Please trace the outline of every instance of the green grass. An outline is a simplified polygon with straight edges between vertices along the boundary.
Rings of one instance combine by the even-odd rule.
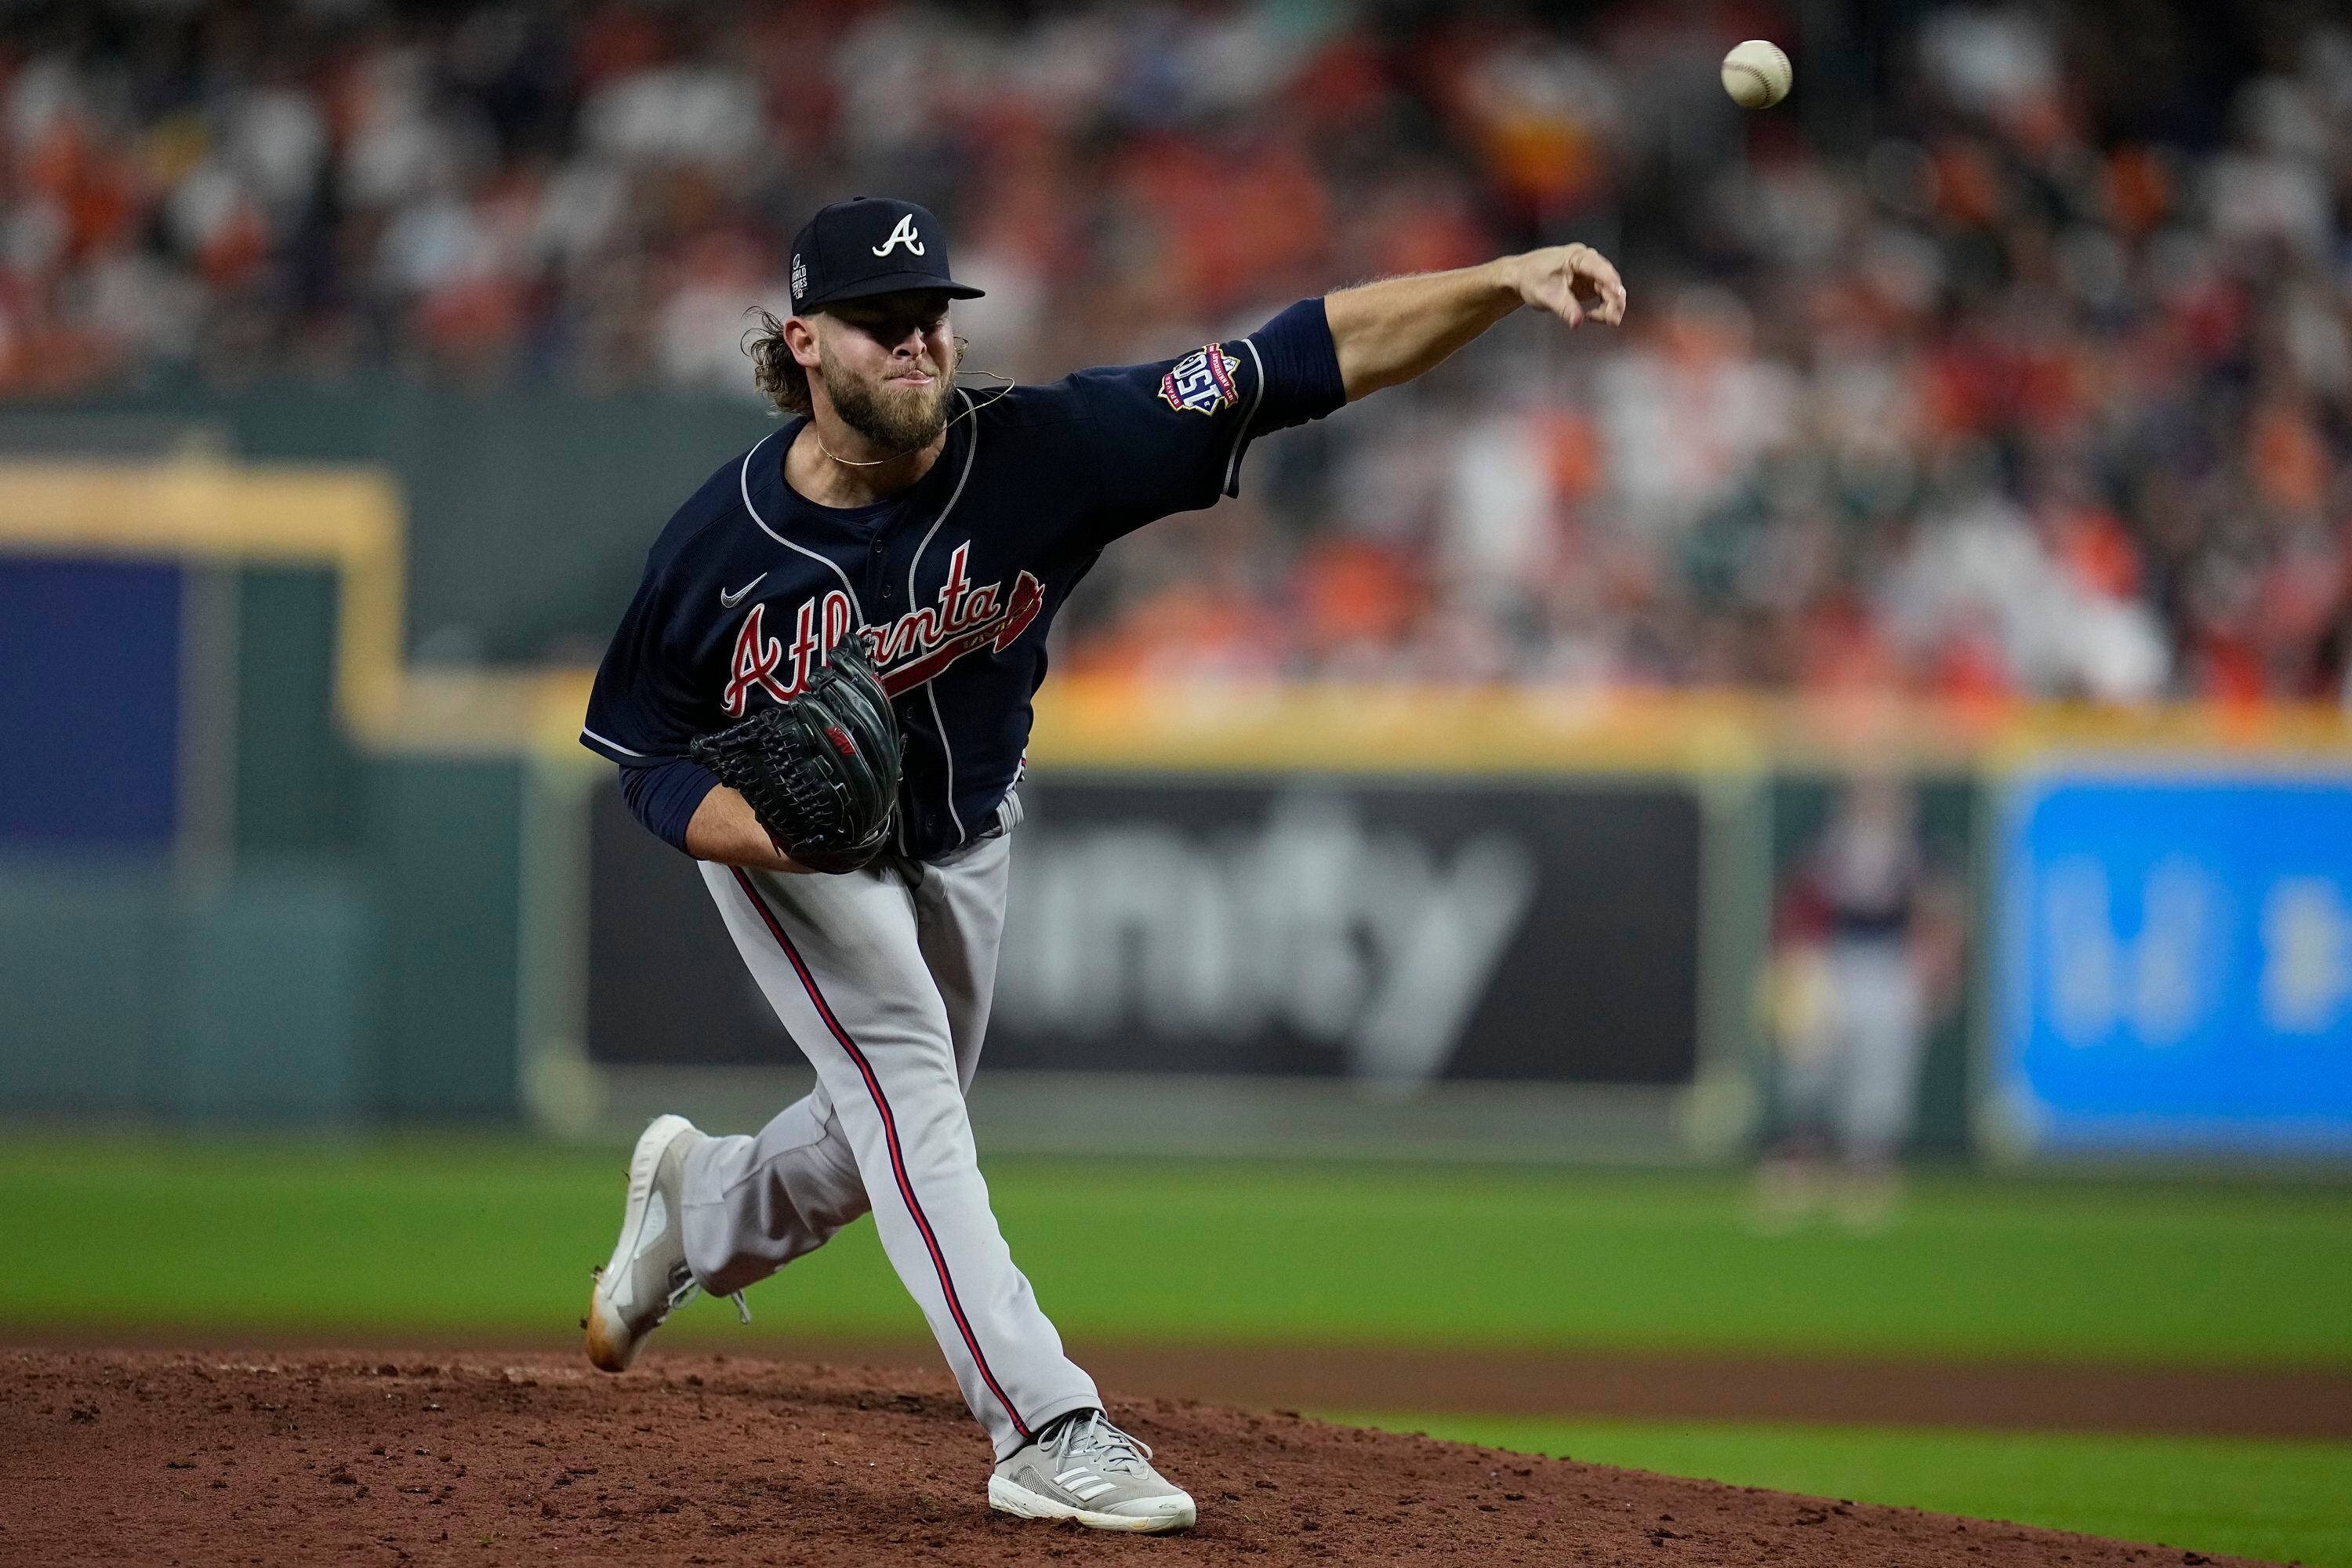
[[[1855,1237],[1827,1227],[1766,1238],[1743,1225],[1739,1184],[1721,1176],[1312,1166],[992,1162],[991,1188],[1016,1255],[1065,1331],[1092,1339],[1447,1343],[1979,1357],[2034,1356],[2212,1364],[2352,1363],[2352,1190],[2330,1186],[1927,1180],[1885,1232]],[[625,1153],[485,1139],[325,1142],[18,1137],[0,1155],[0,1247],[17,1265],[0,1273],[0,1324],[502,1334],[569,1339],[593,1263],[610,1248]],[[753,1293],[758,1333],[920,1337],[922,1326],[864,1223]],[[1105,1215],[1124,1215],[1150,1246],[1113,1246]],[[731,1310],[704,1303],[694,1321],[712,1324]]]
[[[1341,1415],[1332,1418],[1503,1448],[1842,1499],[1893,1504],[2283,1562],[2298,1560],[2313,1568],[2352,1568],[2352,1444],[2066,1434],[2014,1434],[1896,1428]]]
[[[1032,1161],[992,1162],[991,1189],[1016,1254],[1065,1331],[1088,1339],[1508,1345],[1938,1357],[2037,1357],[2221,1365],[2352,1365],[2352,1189],[2329,1185],[1928,1179],[1885,1231],[1858,1237],[1825,1226],[1768,1238],[1744,1224],[1741,1184],[1719,1175]],[[590,1266],[610,1248],[625,1153],[486,1138],[326,1142],[18,1136],[0,1155],[0,1329],[412,1336],[573,1342]],[[1485,1444],[1774,1487],[2352,1568],[2352,1445],[2058,1435],[1420,1417],[1382,1421]],[[919,1338],[925,1331],[864,1224],[754,1292],[753,1339],[781,1352],[803,1335]],[[723,1304],[700,1302],[681,1326],[745,1344]],[[1150,1247],[1114,1246],[1105,1215],[1129,1215]]]

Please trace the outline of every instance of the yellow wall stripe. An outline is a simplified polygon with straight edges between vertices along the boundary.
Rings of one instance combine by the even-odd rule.
[[[366,735],[385,725],[403,703],[402,615],[404,576],[404,521],[397,488],[384,473],[366,468],[250,468],[194,459],[144,465],[0,463],[0,548],[17,553],[315,563],[337,569],[339,584],[338,709],[355,733]]]

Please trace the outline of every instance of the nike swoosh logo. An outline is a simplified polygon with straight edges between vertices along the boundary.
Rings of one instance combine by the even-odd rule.
[[[742,587],[730,594],[722,588],[719,594],[720,602],[723,609],[732,610],[755,587],[762,581],[767,574],[763,573]]]

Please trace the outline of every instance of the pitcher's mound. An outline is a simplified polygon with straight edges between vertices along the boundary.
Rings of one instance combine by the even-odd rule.
[[[1352,1563],[1911,1565],[2072,1564],[2134,1568],[2208,1562],[2201,1554],[1544,1459],[1180,1401],[1115,1401],[1113,1413],[1199,1500],[1201,1525],[1180,1537],[1118,1537],[995,1515],[984,1506],[987,1447],[944,1375],[650,1354],[631,1374],[604,1377],[572,1357],[469,1358],[448,1363],[361,1354],[79,1354],[24,1351],[0,1361],[0,1561],[222,1563],[863,1563],[1018,1564],[1052,1558],[1230,1563],[1271,1553]]]

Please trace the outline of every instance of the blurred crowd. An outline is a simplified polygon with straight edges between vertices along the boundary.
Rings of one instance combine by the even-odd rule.
[[[1616,335],[1517,318],[1431,377],[1256,451],[1239,502],[1156,527],[1110,554],[1067,621],[1066,659],[1087,667],[1534,679],[1641,686],[1888,684],[1960,696],[2342,698],[2352,632],[2352,29],[2323,20],[2229,21],[2153,0],[2095,6],[1805,7],[1628,3],[1561,23],[1532,11],[1316,0],[1004,8],[861,3],[86,3],[10,7],[0,57],[0,392],[49,396],[167,379],[415,377],[479,388],[752,387],[739,345],[747,305],[782,305],[788,237],[816,204],[863,190],[922,199],[950,224],[958,269],[990,293],[957,311],[974,372],[1046,377],[1082,363],[1168,357],[1337,284],[1576,237],[1620,258],[1633,310]],[[1717,85],[1721,51],[1751,33],[1782,38],[1798,62],[1790,104],[1744,115]]]

